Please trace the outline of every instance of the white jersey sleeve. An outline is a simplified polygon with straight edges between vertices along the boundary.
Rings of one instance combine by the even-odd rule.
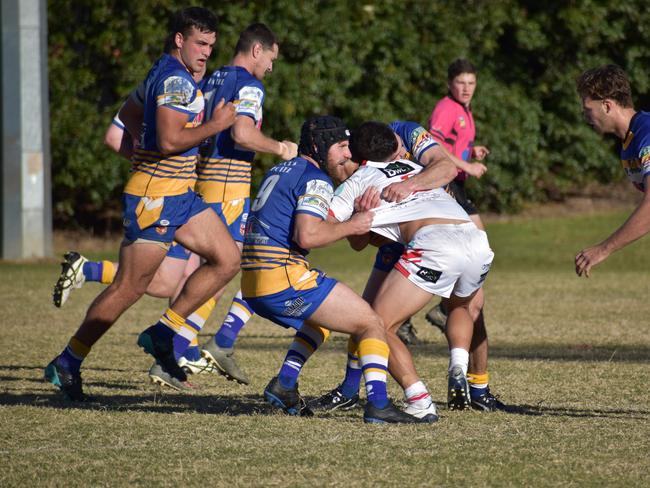
[[[334,197],[330,205],[330,209],[329,214],[337,220],[341,222],[348,220],[354,212],[354,203],[357,198],[362,195],[365,190],[359,176],[361,172],[357,171],[335,190]]]

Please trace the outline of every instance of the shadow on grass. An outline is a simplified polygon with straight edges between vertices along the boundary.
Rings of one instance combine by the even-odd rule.
[[[497,414],[533,416],[545,416],[583,418],[602,418],[630,420],[650,420],[650,410],[611,408],[590,408],[558,407],[539,405],[531,405],[524,404],[520,405],[507,405],[507,410],[503,412],[498,412]],[[444,412],[448,410],[444,402],[437,402],[439,410]],[[475,412],[480,415],[491,415],[491,413],[479,412]]]

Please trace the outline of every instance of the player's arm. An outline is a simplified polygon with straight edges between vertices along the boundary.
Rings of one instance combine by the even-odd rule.
[[[577,254],[575,260],[575,267],[577,275],[589,277],[591,268],[605,260],[614,252],[626,246],[650,232],[650,192],[647,187],[650,183],[650,175],[646,175],[644,183],[645,190],[643,199],[637,207],[624,223],[621,227],[620,227],[606,239],[597,245],[584,249]]]
[[[131,159],[133,152],[133,140],[129,133],[125,130],[123,125],[114,117],[106,132],[104,138],[104,143],[108,148],[126,158],[127,159]]]
[[[362,235],[368,233],[372,225],[373,211],[368,211],[354,214],[349,220],[343,222],[339,222],[331,220],[325,220],[310,214],[303,213],[296,215],[294,227],[293,241],[303,249],[312,249],[326,246],[339,240],[351,235]]]
[[[260,152],[277,155],[284,160],[289,160],[297,156],[297,146],[294,142],[288,141],[278,141],[263,134],[258,128],[252,118],[246,115],[238,115],[231,129],[231,134],[234,141],[240,146],[251,151]]]
[[[477,178],[481,178],[487,170],[487,166],[482,163],[478,162],[469,162],[457,157],[443,147],[444,150],[447,151],[447,157],[451,160],[455,167],[463,171],[468,174]],[[476,159],[482,159],[486,156],[484,154],[482,157]]]
[[[187,114],[166,105],[159,106],[156,110],[156,124],[157,144],[160,151],[166,155],[181,152],[196,146],[204,140],[231,126],[235,119],[235,111],[232,103],[225,104],[222,98],[213,111],[211,119],[196,127],[185,127],[188,119]]]
[[[392,184],[385,187],[381,195],[383,199],[392,202],[400,202],[411,194],[416,191],[431,189],[441,187],[447,184],[455,178],[457,174],[456,168],[450,159],[449,154],[439,143],[425,151],[419,161],[425,168],[418,174],[413,177],[401,182]]]
[[[140,140],[140,136],[142,131],[142,127],[144,118],[144,109],[142,104],[138,102],[133,92],[127,99],[118,112],[118,116],[124,125],[126,130],[136,141]]]

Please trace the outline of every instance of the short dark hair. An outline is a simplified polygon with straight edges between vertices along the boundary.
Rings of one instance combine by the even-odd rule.
[[[459,75],[465,73],[477,74],[477,69],[470,61],[460,58],[455,60],[449,65],[448,70],[448,75],[447,79],[450,82]]]
[[[241,32],[237,43],[235,47],[235,54],[248,52],[255,43],[260,43],[265,50],[269,50],[273,48],[273,45],[278,43],[275,35],[269,27],[262,23],[252,23]]]
[[[177,11],[172,20],[170,28],[170,35],[173,37],[179,31],[186,39],[190,34],[193,27],[201,32],[211,32],[218,33],[218,21],[216,15],[208,9],[200,7],[190,7]]]
[[[632,95],[630,83],[626,73],[619,65],[609,64],[587,70],[580,75],[576,80],[576,87],[580,97],[584,99],[588,97],[594,100],[612,99],[624,108],[633,107]]]
[[[398,143],[394,131],[387,125],[383,123],[375,121],[367,121],[358,126],[351,134],[350,143],[350,151],[354,161],[360,163],[366,160],[381,162],[385,161],[394,154],[398,147]]]

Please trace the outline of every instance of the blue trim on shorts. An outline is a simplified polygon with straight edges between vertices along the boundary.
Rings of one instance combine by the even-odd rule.
[[[257,297],[243,297],[255,313],[283,327],[300,330],[304,323],[314,313],[327,297],[337,283],[335,279],[328,277],[319,271],[316,287],[305,290],[297,290],[291,287],[274,294]]]
[[[209,208],[199,195],[192,190],[188,190],[185,194],[174,196],[165,196],[162,204],[163,208],[158,218],[151,224],[144,228],[140,228],[136,211],[138,205],[144,197],[123,193],[122,197],[123,209],[123,225],[125,233],[125,238],[129,241],[140,239],[166,243],[172,242],[177,229],[187,223],[192,217]]]

